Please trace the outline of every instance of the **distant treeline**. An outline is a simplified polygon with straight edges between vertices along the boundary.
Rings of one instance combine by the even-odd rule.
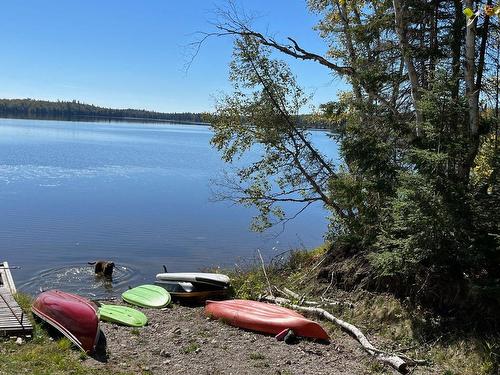
[[[76,100],[70,101],[51,101],[28,99],[0,99],[0,117],[29,118],[38,118],[42,119],[53,118],[66,118],[95,117],[123,119],[138,119],[202,123],[204,122],[201,113],[193,113],[189,112],[177,113],[165,113],[152,111],[133,109],[116,109],[100,107],[93,105],[82,103]]]
[[[133,109],[117,109],[101,107],[89,104],[82,103],[76,100],[70,101],[52,101],[29,99],[0,99],[0,117],[17,118],[44,119],[59,119],[63,120],[70,119],[80,120],[84,118],[109,120],[118,119],[118,120],[155,121],[207,124],[210,117],[203,113],[184,112],[180,113],[165,113],[152,111]],[[330,125],[322,121],[319,117],[307,114],[303,114],[298,116],[297,120],[300,126],[315,129],[329,129]]]

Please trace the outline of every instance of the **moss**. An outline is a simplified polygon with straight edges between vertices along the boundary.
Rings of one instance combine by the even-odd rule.
[[[59,349],[60,349],[63,351],[69,350],[72,346],[73,345],[71,341],[70,340],[66,338],[59,339],[56,343]]]
[[[190,344],[182,349],[182,352],[185,354],[193,353],[197,351],[199,349],[199,345],[197,343],[193,342],[190,343]]]
[[[139,336],[140,334],[140,330],[136,327],[135,327],[131,329],[130,332],[132,335]]]
[[[249,358],[253,360],[262,360],[266,359],[265,355],[259,352],[252,352],[251,354],[250,352]]]

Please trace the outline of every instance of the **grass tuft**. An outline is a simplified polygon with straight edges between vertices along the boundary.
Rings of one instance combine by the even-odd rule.
[[[251,360],[262,360],[266,359],[265,355],[261,354],[263,353],[255,352],[251,352],[249,356]]]
[[[193,342],[187,346],[182,349],[183,353],[187,354],[196,352],[199,348],[199,345],[197,343]]]

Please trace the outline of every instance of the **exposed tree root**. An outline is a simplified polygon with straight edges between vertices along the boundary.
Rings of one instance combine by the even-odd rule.
[[[402,373],[408,373],[409,370],[408,365],[419,365],[426,364],[428,361],[420,360],[414,360],[401,354],[390,353],[385,351],[380,350],[373,346],[363,333],[355,326],[336,317],[334,315],[319,307],[307,306],[303,306],[292,303],[289,299],[271,296],[265,296],[260,299],[273,303],[286,306],[296,310],[311,313],[333,322],[354,336],[357,340],[367,352],[379,361],[389,365]],[[299,295],[289,290],[282,292],[285,295],[301,297]],[[301,301],[300,303],[312,304],[311,302]]]

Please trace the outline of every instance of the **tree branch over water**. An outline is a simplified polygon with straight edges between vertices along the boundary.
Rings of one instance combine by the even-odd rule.
[[[254,229],[262,230],[277,223],[289,220],[278,203],[306,203],[301,212],[313,202],[321,202],[328,208],[334,210],[341,217],[347,217],[347,211],[343,210],[329,195],[329,182],[337,177],[332,161],[325,158],[310,141],[308,131],[300,126],[298,121],[300,108],[306,104],[308,99],[296,82],[293,75],[283,62],[271,59],[267,47],[251,35],[237,36],[235,43],[236,49],[231,68],[231,77],[234,88],[233,94],[222,97],[217,104],[215,114],[211,120],[215,133],[211,143],[222,152],[223,159],[228,162],[239,158],[252,147],[262,147],[265,151],[260,159],[238,169],[236,175],[238,180],[229,180],[227,174],[223,181],[216,182],[216,186],[223,189],[216,197],[247,205],[253,205],[259,209],[260,214],[254,222]],[[270,219],[273,215],[278,221]]]

